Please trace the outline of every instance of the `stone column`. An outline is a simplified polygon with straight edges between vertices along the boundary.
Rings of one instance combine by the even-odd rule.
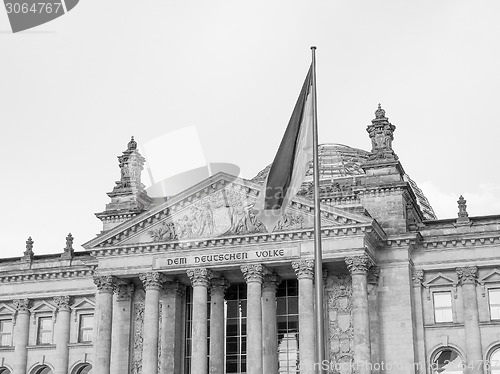
[[[299,354],[301,374],[315,374],[315,325],[314,302],[314,289],[313,285],[314,273],[314,260],[303,260],[292,262],[292,266],[298,278],[299,298]]]
[[[156,272],[148,272],[148,273],[140,275],[140,280],[142,281],[145,292],[144,326],[143,335],[142,371],[142,374],[158,374],[158,349],[159,327],[159,312],[160,290],[165,281],[165,277],[162,273]]]
[[[423,369],[416,374],[423,374],[428,364],[426,361],[425,334],[423,310],[422,295],[422,283],[424,276],[424,271],[414,269],[412,272],[413,294],[414,310],[415,310],[414,317],[414,321],[416,342],[414,346],[415,352],[415,357],[417,358],[417,362]]]
[[[210,325],[210,374],[224,374],[224,347],[225,343],[224,328],[224,293],[229,283],[224,278],[213,278],[211,281],[210,290],[211,302]]]
[[[466,344],[467,366],[466,372],[469,374],[483,374],[481,338],[479,323],[478,308],[477,302],[476,287],[477,267],[471,266],[469,267],[460,267],[456,269],[462,290],[464,317],[464,330],[466,338],[465,340]]]
[[[205,268],[187,269],[187,275],[189,276],[193,289],[193,295],[192,330],[191,335],[192,339],[191,366],[191,374],[207,374],[208,370],[207,353],[207,316],[208,318],[207,303],[208,298],[207,291],[211,275],[209,270]]]
[[[15,350],[14,354],[13,371],[15,373],[26,373],[27,367],[27,349],[29,333],[29,320],[30,314],[29,309],[30,299],[18,299],[13,301],[14,307],[16,311],[14,334],[13,335],[14,339],[13,340]]]
[[[182,317],[182,303],[185,292],[185,286],[178,282],[166,282],[163,287],[162,304],[162,322],[161,333],[162,338],[160,372],[164,373],[181,374],[181,358],[183,322]]]
[[[368,301],[370,324],[370,336],[371,358],[371,364],[380,363],[380,331],[378,299],[378,284],[380,272],[380,268],[377,266],[373,266],[368,270],[367,283]],[[379,365],[376,365],[371,374],[376,374],[380,373]]]
[[[132,314],[132,299],[134,291],[134,284],[128,284],[124,283],[115,287],[115,301],[113,309],[112,329],[111,360],[111,373],[129,373],[130,351],[131,325]]]
[[[54,334],[54,342],[56,346],[56,351],[55,353],[56,357],[54,374],[68,374],[69,352],[68,344],[70,339],[70,322],[71,318],[70,301],[70,296],[57,296],[53,298],[57,308],[57,315]]]
[[[247,284],[247,374],[263,374],[262,339],[262,316],[261,293],[263,272],[265,268],[260,264],[255,264],[251,265],[242,265],[241,270]]]
[[[275,274],[264,275],[262,287],[262,326],[263,366],[263,373],[278,373],[279,364],[278,359],[277,323],[277,310],[276,289],[280,282],[280,278]]]
[[[94,348],[94,357],[95,365],[93,371],[100,374],[110,374],[111,345],[112,329],[113,299],[113,290],[115,282],[115,278],[112,276],[95,276],[94,281],[98,290],[96,297],[96,311],[95,315],[96,319],[96,328]]]
[[[345,260],[352,279],[353,324],[354,336],[354,362],[357,374],[370,374],[371,351],[370,342],[370,322],[368,310],[367,277],[367,273],[371,263],[370,259],[365,255],[346,258]]]

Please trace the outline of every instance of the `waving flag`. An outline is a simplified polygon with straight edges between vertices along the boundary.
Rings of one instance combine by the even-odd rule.
[[[306,172],[313,155],[313,111],[312,88],[312,66],[308,72],[279,148],[270,169],[266,180],[258,197],[254,208],[258,220],[264,224],[269,232],[271,232],[283,214],[286,208],[298,191],[305,177]]]

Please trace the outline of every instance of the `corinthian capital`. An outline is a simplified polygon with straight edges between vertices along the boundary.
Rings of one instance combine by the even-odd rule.
[[[57,307],[58,311],[70,311],[70,297],[65,295],[63,296],[55,296],[53,299]]]
[[[149,273],[141,274],[140,277],[139,277],[142,283],[145,290],[154,289],[159,290],[162,286],[162,284],[166,281],[166,277],[163,273],[155,272],[147,272]]]
[[[25,313],[29,312],[30,300],[28,299],[17,299],[13,300],[13,306],[17,313]]]
[[[114,290],[114,291],[116,295],[116,300],[119,301],[124,301],[131,300],[132,297],[134,292],[135,287],[133,283],[130,283],[126,284],[121,284],[116,286]]]
[[[94,276],[94,282],[99,292],[113,292],[114,287],[115,283],[115,277],[111,276],[107,275],[109,276]]]
[[[364,255],[360,256],[356,256],[350,257],[345,258],[345,262],[349,271],[351,275],[358,274],[362,274],[366,275],[371,265],[372,267],[372,262],[368,256]]]
[[[458,275],[458,277],[462,284],[467,283],[475,283],[477,276],[477,267],[473,266],[469,266],[465,267],[460,267],[456,268],[456,271]]]
[[[257,282],[261,283],[262,281],[265,270],[266,270],[264,266],[260,264],[253,264],[249,265],[243,265],[241,266],[241,270],[245,279],[247,283],[253,282]]]
[[[214,278],[211,280],[210,289],[210,293],[211,295],[220,294],[224,294],[225,291],[229,285],[229,283],[226,279],[222,278]]]
[[[263,277],[262,292],[276,292],[276,290],[281,281],[281,278],[276,274],[268,274]]]
[[[418,270],[414,269],[412,272],[412,277],[413,285],[417,287],[420,287],[422,283],[424,276],[424,271],[422,270]]]
[[[298,279],[313,279],[314,277],[314,260],[310,259],[306,259],[308,260],[301,260],[292,262],[292,267],[294,270]]]
[[[208,269],[204,268],[197,268],[193,269],[188,269],[186,272],[190,279],[192,287],[197,286],[201,286],[208,287],[209,285],[209,280],[211,277],[211,273]]]
[[[164,295],[170,297],[180,297],[184,296],[186,288],[186,286],[180,282],[176,281],[177,282],[165,282],[163,286]]]

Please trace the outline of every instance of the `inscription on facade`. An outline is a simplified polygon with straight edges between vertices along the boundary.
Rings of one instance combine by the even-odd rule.
[[[227,252],[204,254],[197,254],[191,253],[184,255],[178,255],[172,254],[154,258],[153,263],[153,269],[157,270],[160,269],[176,267],[188,267],[194,265],[207,265],[230,264],[238,265],[242,262],[260,261],[264,260],[267,262],[275,260],[278,261],[285,259],[300,257],[300,251],[298,246],[296,247],[270,249],[255,249],[243,251]]]

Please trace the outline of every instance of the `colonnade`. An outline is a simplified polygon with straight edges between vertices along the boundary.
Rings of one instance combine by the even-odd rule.
[[[165,372],[180,374],[181,349],[178,337],[182,336],[181,314],[183,285],[173,282],[166,282],[165,276],[158,272],[150,272],[140,276],[145,292],[145,298],[142,367],[142,374],[158,374],[158,337],[162,334],[162,349],[160,369]],[[191,374],[224,374],[224,292],[229,284],[221,275],[206,268],[193,268],[186,271],[192,287]],[[280,279],[262,264],[250,264],[239,266],[247,286],[247,374],[278,373],[278,357],[276,292]],[[131,322],[117,316],[125,313],[113,313],[113,289],[123,289],[116,301],[125,311],[131,308],[130,285],[116,285],[113,277],[96,277],[97,293],[97,316],[95,344],[95,373],[106,374],[125,371],[129,358],[130,333],[119,327]],[[353,296],[354,355],[358,374],[368,374],[370,357],[370,328],[368,310],[367,275],[371,262],[367,256],[356,256],[344,260],[352,276]],[[301,374],[313,374],[315,361],[314,271],[314,261],[308,259],[291,262],[299,283],[299,355]],[[207,347],[208,318],[210,317],[211,346]],[[158,327],[160,299],[162,303],[162,327]],[[209,317],[207,304],[209,294],[211,306]]]

